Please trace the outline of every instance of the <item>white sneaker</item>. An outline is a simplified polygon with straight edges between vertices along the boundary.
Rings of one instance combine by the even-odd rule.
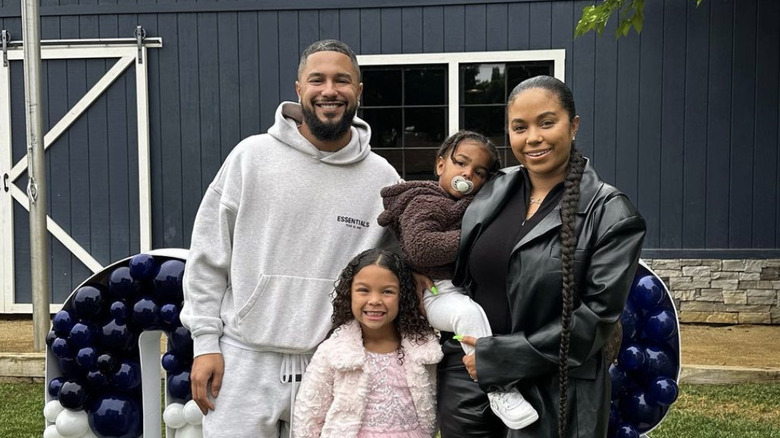
[[[495,415],[499,417],[506,426],[512,429],[521,429],[536,421],[539,417],[537,411],[528,403],[516,388],[506,392],[494,392],[488,393],[491,408]]]

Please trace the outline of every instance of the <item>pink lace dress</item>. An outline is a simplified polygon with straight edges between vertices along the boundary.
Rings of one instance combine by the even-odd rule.
[[[363,420],[363,426],[358,434],[358,438],[431,438],[420,429],[415,407],[408,386],[404,370],[399,362],[397,352],[383,354],[366,351],[366,357],[364,372],[369,373],[369,393]]]

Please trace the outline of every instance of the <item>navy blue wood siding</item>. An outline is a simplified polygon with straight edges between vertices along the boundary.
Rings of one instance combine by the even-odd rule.
[[[614,19],[601,38],[592,33],[573,40],[573,29],[587,1],[342,0],[325,3],[308,0],[150,1],[44,0],[41,9],[44,39],[130,37],[136,25],[142,25],[149,36],[162,37],[163,48],[148,51],[152,175],[153,247],[188,247],[193,220],[202,196],[225,156],[241,138],[267,130],[280,100],[295,100],[294,83],[300,50],[319,38],[340,38],[360,54],[382,54],[545,49],[566,49],[566,78],[574,92],[582,122],[576,145],[592,159],[602,175],[629,195],[649,222],[645,256],[767,257],[780,255],[780,64],[780,6],[776,0],[706,0],[697,8],[693,0],[647,1],[643,33],[616,40]],[[48,153],[52,216],[104,264],[138,251],[134,89],[133,72],[121,79]],[[109,65],[106,61],[59,61],[45,63],[45,124],[61,116]],[[67,277],[67,289],[84,277],[85,269],[54,241],[52,272],[57,281]],[[0,27],[21,38],[18,0],[0,0]],[[26,264],[26,212],[17,212],[17,266]],[[22,112],[14,117],[14,157],[18,160],[24,152]],[[14,108],[21,108],[21,65],[14,66]],[[19,288],[26,291],[29,275],[19,266]]]

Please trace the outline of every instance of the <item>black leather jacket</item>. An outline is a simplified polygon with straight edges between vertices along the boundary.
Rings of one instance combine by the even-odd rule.
[[[588,161],[583,174],[576,228],[579,237],[575,255],[575,275],[577,290],[573,315],[569,359],[569,436],[588,437],[606,436],[609,412],[610,382],[603,349],[624,307],[635,272],[645,232],[645,222],[626,196],[600,179]],[[558,356],[561,328],[561,270],[559,230],[561,223],[559,205],[529,232],[514,248],[510,258],[507,282],[512,334],[481,338],[477,343],[476,361],[479,384],[485,390],[516,386],[540,414],[540,419],[527,428],[512,432],[512,436],[556,437],[559,398],[558,381]],[[463,218],[461,243],[453,282],[470,290],[471,280],[466,264],[474,241],[490,223],[512,192],[525,180],[519,167],[497,178],[480,191]]]

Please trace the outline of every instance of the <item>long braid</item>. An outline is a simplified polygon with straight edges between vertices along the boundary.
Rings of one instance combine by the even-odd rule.
[[[564,183],[564,191],[561,202],[561,218],[562,224],[560,232],[562,273],[562,307],[561,322],[562,328],[559,355],[559,386],[560,396],[558,430],[559,437],[564,438],[567,432],[568,388],[568,363],[573,305],[576,288],[574,273],[574,255],[577,244],[577,236],[575,230],[575,223],[580,195],[580,183],[582,176],[585,162],[582,156],[573,146],[571,152]]]

